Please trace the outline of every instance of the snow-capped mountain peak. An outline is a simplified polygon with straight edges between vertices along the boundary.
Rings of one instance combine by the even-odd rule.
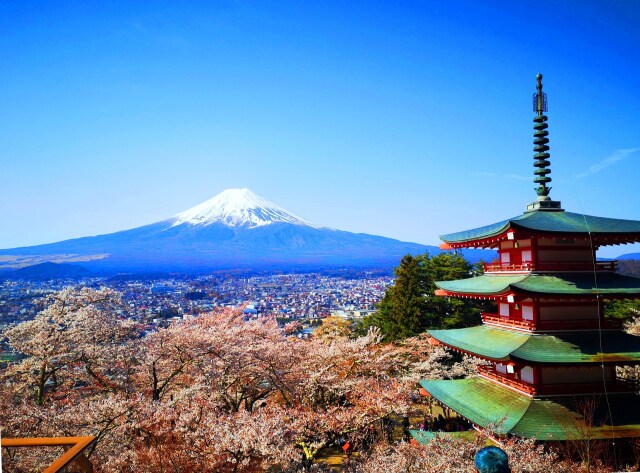
[[[244,226],[249,228],[253,228],[279,222],[319,228],[310,222],[293,214],[261,197],[247,188],[241,189],[227,189],[209,200],[174,216],[172,226],[184,224],[197,225],[208,225],[216,223],[221,223],[232,228]]]

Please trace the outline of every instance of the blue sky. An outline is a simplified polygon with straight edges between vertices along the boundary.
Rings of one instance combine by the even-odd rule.
[[[230,187],[245,187],[317,224],[437,245],[438,235],[491,223],[519,214],[534,199],[531,96],[535,89],[535,74],[542,71],[549,104],[553,198],[561,200],[565,209],[600,216],[640,219],[640,59],[640,4],[632,0],[584,1],[354,1],[48,2],[6,1],[0,2],[0,215],[0,249],[122,230],[161,220],[203,201]]]

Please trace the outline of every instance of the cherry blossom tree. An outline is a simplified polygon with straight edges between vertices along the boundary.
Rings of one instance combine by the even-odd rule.
[[[117,424],[116,419],[130,409],[115,395],[120,389],[115,370],[120,363],[128,359],[126,347],[135,337],[133,324],[114,315],[120,307],[118,294],[106,289],[95,290],[84,288],[80,289],[65,289],[44,299],[42,303],[46,306],[34,319],[6,329],[3,333],[11,347],[26,357],[9,366],[0,375],[0,423],[4,428],[4,435],[18,437],[93,435],[102,440]],[[30,470],[47,461],[47,454],[24,449],[14,463],[19,471],[26,464]]]
[[[3,333],[12,349],[26,356],[21,362],[10,366],[3,374],[3,379],[9,379],[15,392],[33,392],[36,404],[41,405],[58,391],[82,384],[97,384],[105,387],[109,386],[108,372],[117,354],[119,346],[132,336],[132,324],[113,316],[119,303],[119,295],[108,289],[93,290],[88,288],[76,289],[65,289],[44,299],[45,309],[36,315],[34,319],[6,329]]]
[[[289,334],[270,318],[247,321],[239,309],[220,309],[143,335],[134,325],[113,315],[118,311],[118,295],[108,290],[68,289],[46,298],[46,306],[35,319],[10,328],[3,333],[13,348],[27,356],[0,374],[0,421],[5,437],[94,435],[97,439],[89,453],[97,472],[239,472],[321,470],[316,461],[321,450],[345,441],[361,450],[362,460],[348,466],[353,472],[393,471],[471,471],[472,457],[485,438],[470,443],[442,437],[421,448],[405,442],[392,445],[384,435],[375,435],[390,418],[407,414],[418,378],[458,378],[474,371],[475,363],[471,359],[455,357],[422,335],[399,343],[383,343],[376,328],[354,340],[338,334],[302,340]],[[514,471],[556,473],[557,455],[532,441],[506,440],[505,449],[511,454]],[[42,467],[50,458],[41,451],[24,451],[9,453],[6,471],[28,471]]]
[[[350,468],[353,473],[371,473],[383,471],[389,473],[419,472],[424,473],[475,473],[474,460],[476,452],[487,444],[488,436],[492,436],[491,431],[478,432],[474,441],[465,440],[444,435],[438,436],[424,445],[415,445],[410,443],[388,444],[379,444],[370,453]],[[504,440],[500,447],[507,453],[512,473],[565,473],[569,471],[579,471],[580,466],[561,459],[555,449],[537,443],[535,439],[525,439],[512,438]],[[607,470],[597,470],[602,473]]]
[[[297,365],[297,381],[289,386],[286,394],[288,414],[291,419],[297,447],[301,450],[303,467],[309,469],[320,450],[342,439],[359,439],[377,422],[392,414],[407,411],[410,400],[408,394],[399,378],[398,366],[390,348],[380,344],[381,336],[377,330],[372,330],[367,336],[352,340],[341,337],[329,341],[325,339],[313,339],[299,343],[304,346],[304,354]]]

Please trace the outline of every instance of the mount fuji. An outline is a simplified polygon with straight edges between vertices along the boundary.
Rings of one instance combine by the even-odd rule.
[[[12,269],[46,262],[63,263],[77,263],[98,273],[156,271],[201,272],[224,269],[287,270],[305,270],[342,267],[367,268],[392,268],[407,253],[416,254],[428,251],[433,254],[440,251],[437,247],[404,242],[379,236],[352,233],[315,225],[264,199],[247,188],[226,190],[205,202],[165,220],[145,226],[109,234],[80,238],[36,246],[0,250],[0,269]]]
[[[193,225],[208,225],[220,223],[230,228],[236,228],[240,227],[253,228],[278,223],[285,223],[302,226],[307,226],[315,228],[319,227],[304,219],[297,216],[266,200],[247,188],[240,189],[227,189],[206,202],[178,214],[172,218],[172,226],[188,224]]]

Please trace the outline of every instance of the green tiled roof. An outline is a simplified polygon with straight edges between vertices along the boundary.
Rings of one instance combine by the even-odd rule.
[[[506,231],[511,226],[511,220],[506,220],[496,223],[474,229],[448,234],[440,235],[440,239],[448,243],[456,243],[476,240],[479,239],[489,238],[493,236],[499,235]]]
[[[500,294],[509,291],[510,287],[522,281],[528,277],[528,274],[520,275],[488,275],[484,275],[460,280],[442,281],[436,281],[435,285],[439,288],[458,293],[473,294]]]
[[[442,343],[482,357],[498,361],[505,361],[509,359],[527,361],[535,363],[620,363],[625,361],[634,362],[640,361],[640,336],[631,335],[621,331],[603,331],[601,335],[596,331],[584,331],[562,332],[552,334],[534,334],[500,329],[485,325],[481,325],[469,328],[446,330],[430,330],[429,334]]]
[[[420,385],[435,398],[472,422],[482,427],[492,424],[497,424],[496,433],[501,434],[512,434],[526,438],[535,437],[541,440],[575,440],[584,438],[587,434],[594,439],[630,437],[640,437],[640,396],[633,394],[609,396],[609,405],[613,422],[606,420],[609,409],[600,397],[593,415],[594,421],[593,427],[587,427],[580,415],[576,413],[576,400],[572,398],[556,398],[549,400],[530,398],[478,377],[459,380],[421,380]]]
[[[488,274],[472,278],[450,281],[439,281],[435,283],[437,287],[454,293],[496,295],[512,291],[526,292],[544,294],[571,295],[581,295],[598,294],[613,295],[640,294],[640,278],[625,276],[615,273],[603,272],[596,274],[596,280],[592,273],[586,274],[566,274],[550,275],[538,274],[510,275]]]
[[[512,358],[542,363],[592,363],[596,362],[609,363],[635,362],[640,361],[640,337],[628,334],[622,331],[604,331],[600,334],[596,331],[576,331],[557,333],[552,335],[532,334],[527,341],[512,353]]]
[[[525,343],[531,335],[526,333],[513,331],[502,330],[483,325],[478,326],[460,329],[440,330],[429,330],[428,333],[434,338],[447,345],[487,358],[499,361],[504,361],[508,360],[511,353]]]
[[[475,440],[476,432],[474,431],[438,432],[429,431],[413,430],[409,430],[412,437],[421,445],[423,445],[432,440],[438,437],[446,437],[461,438],[465,440],[471,441]]]
[[[448,243],[457,243],[487,238],[501,234],[509,228],[524,229],[542,232],[558,233],[589,234],[595,235],[624,234],[638,233],[640,239],[640,221],[597,217],[563,211],[532,211],[519,216],[490,225],[465,231],[443,235],[439,238]]]

